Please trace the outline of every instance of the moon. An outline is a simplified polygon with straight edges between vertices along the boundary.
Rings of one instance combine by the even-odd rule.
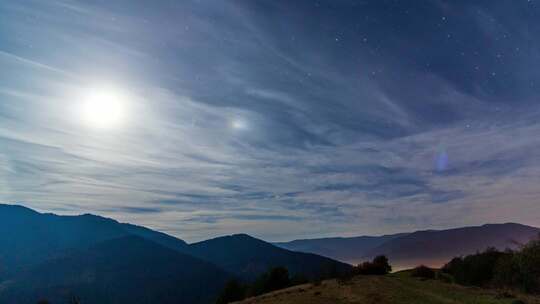
[[[89,127],[97,129],[112,129],[120,126],[126,120],[126,97],[120,90],[109,88],[98,88],[90,90],[84,94],[81,109],[81,114],[83,122]]]

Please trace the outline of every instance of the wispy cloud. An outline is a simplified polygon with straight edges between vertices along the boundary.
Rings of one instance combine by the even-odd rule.
[[[515,99],[504,100],[496,94],[503,89],[492,74],[503,73],[511,80],[535,74],[536,58],[512,52],[516,70],[491,65],[493,60],[450,39],[461,34],[463,41],[472,41],[487,30],[494,36],[501,27],[504,35],[515,34],[515,43],[523,43],[523,24],[498,17],[503,8],[497,5],[484,6],[480,15],[466,4],[446,5],[443,13],[475,21],[472,29],[462,28],[459,22],[444,25],[444,19],[426,20],[444,32],[424,29],[406,17],[385,20],[384,8],[375,2],[363,5],[364,18],[357,18],[353,8],[336,8],[340,16],[302,4],[292,8],[285,3],[212,2],[150,3],[107,2],[99,6],[75,1],[8,1],[0,3],[0,201],[20,202],[40,210],[74,214],[92,212],[170,232],[191,241],[219,234],[245,232],[274,240],[338,234],[355,235],[502,221],[519,221],[530,224],[540,224],[538,198],[540,109],[533,101],[537,90],[528,83],[526,88],[509,81],[504,94],[519,91]],[[121,87],[129,97],[128,120],[122,128],[103,132],[82,126],[77,110],[83,91],[98,84]],[[511,43],[490,38],[493,45],[503,48]],[[426,8],[434,15],[443,12],[434,3]],[[397,26],[406,20],[411,27]],[[310,20],[327,20],[323,25]]]

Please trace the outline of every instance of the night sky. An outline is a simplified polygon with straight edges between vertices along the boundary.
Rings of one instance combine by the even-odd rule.
[[[270,1],[134,1],[2,0],[0,4],[0,202],[22,204],[40,211],[67,214],[93,213],[154,228],[193,241],[241,231],[273,241],[308,237],[365,235],[510,221],[540,226],[540,3],[535,0],[444,1],[440,0],[396,1]]]

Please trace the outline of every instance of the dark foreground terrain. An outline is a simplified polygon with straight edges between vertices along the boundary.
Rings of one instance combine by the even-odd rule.
[[[503,295],[498,291],[494,291],[471,287],[464,287],[459,285],[441,282],[436,280],[425,280],[411,277],[408,271],[384,276],[357,276],[347,282],[339,282],[335,280],[323,281],[320,285],[308,284],[297,286],[267,294],[255,298],[251,298],[237,303],[248,304],[368,304],[492,304],[509,304],[520,303],[535,304],[540,303],[540,298],[518,294],[509,294]]]

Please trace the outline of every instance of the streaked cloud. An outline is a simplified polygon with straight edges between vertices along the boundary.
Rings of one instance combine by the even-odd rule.
[[[536,28],[527,27],[533,20],[518,18],[524,4],[509,8],[504,4],[447,4],[444,9],[428,1],[420,3],[434,19],[411,18],[404,7],[390,9],[401,17],[388,19],[387,8],[375,1],[357,6],[327,2],[322,9],[309,3],[188,1],[180,3],[135,3],[128,1],[96,4],[67,1],[4,1],[0,8],[0,201],[19,202],[39,210],[71,214],[92,212],[169,232],[190,241],[227,233],[244,232],[273,240],[315,236],[375,234],[407,230],[509,221],[540,225],[540,209],[537,205],[540,164],[540,107],[537,102],[538,45],[529,39]],[[129,94],[129,120],[125,127],[105,132],[85,127],[75,113],[83,91],[97,85],[117,86]],[[489,51],[477,46],[490,44]]]

